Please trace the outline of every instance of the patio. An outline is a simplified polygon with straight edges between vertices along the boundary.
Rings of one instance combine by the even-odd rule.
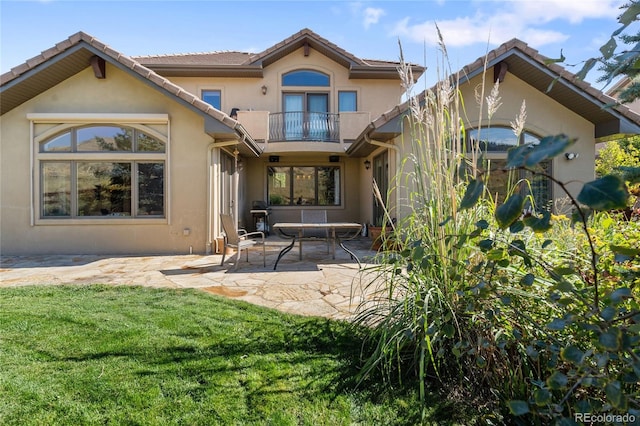
[[[275,236],[267,238],[266,259],[267,266],[263,268],[262,249],[251,249],[248,264],[244,252],[238,269],[234,270],[235,255],[226,259],[224,266],[220,266],[221,255],[163,255],[141,256],[60,255],[6,256],[1,257],[0,287],[30,285],[91,284],[130,285],[170,288],[196,288],[221,296],[240,300],[290,313],[344,320],[351,318],[357,306],[373,291],[366,286],[375,279],[376,272],[370,267],[376,252],[370,249],[371,241],[367,238],[359,238],[346,243],[362,261],[363,269],[359,270],[356,262],[344,250],[336,249],[336,260],[326,253],[326,242],[305,242],[302,261],[298,259],[298,253],[295,249],[280,260],[277,271],[272,270],[279,251],[290,242]]]

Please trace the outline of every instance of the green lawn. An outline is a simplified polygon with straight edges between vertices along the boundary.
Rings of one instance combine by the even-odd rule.
[[[393,395],[373,381],[357,387],[355,378],[360,360],[361,336],[347,323],[289,315],[243,303],[226,300],[195,290],[163,290],[134,287],[86,286],[42,286],[0,289],[0,425],[158,424],[345,425],[415,424],[419,422],[419,405],[413,392]],[[433,423],[443,424],[450,416],[439,418],[448,408],[436,406],[431,414]]]

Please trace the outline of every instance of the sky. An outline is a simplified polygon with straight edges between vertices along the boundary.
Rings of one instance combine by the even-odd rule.
[[[442,34],[448,55],[448,65],[455,71],[481,57],[488,51],[513,38],[518,38],[545,56],[557,58],[563,54],[566,59],[565,68],[576,73],[586,60],[599,55],[599,49],[619,26],[616,19],[625,0],[424,0],[402,1],[220,1],[210,0],[188,1],[155,0],[135,1],[47,0],[0,0],[0,72],[4,73],[79,31],[84,31],[116,50],[129,56],[220,51],[261,52],[304,28],[308,28],[354,55],[366,59],[399,60],[401,47],[406,61],[426,66],[427,70],[421,81],[426,85],[433,84],[441,73],[442,57],[438,43],[436,24]],[[586,80],[600,90],[606,88],[604,84],[596,82],[599,73],[594,69]]]

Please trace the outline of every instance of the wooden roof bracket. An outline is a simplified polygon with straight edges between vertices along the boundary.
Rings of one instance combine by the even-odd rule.
[[[503,82],[505,77],[508,70],[508,65],[506,62],[502,61],[494,65],[494,76],[493,83],[497,82],[501,83]]]
[[[106,77],[106,72],[105,59],[101,57],[97,56],[93,56],[91,59],[91,65],[96,79],[105,79]]]

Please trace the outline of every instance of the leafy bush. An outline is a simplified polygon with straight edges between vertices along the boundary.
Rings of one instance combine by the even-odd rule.
[[[363,307],[358,322],[371,326],[375,349],[368,357],[362,377],[381,367],[389,380],[417,377],[423,399],[432,384],[477,408],[485,422],[535,424],[557,421],[572,424],[576,413],[631,414],[640,419],[640,352],[639,223],[622,220],[606,211],[627,208],[629,200],[628,188],[619,177],[609,175],[585,184],[577,198],[570,196],[563,183],[545,175],[565,191],[573,211],[573,217],[555,216],[548,212],[525,211],[526,198],[514,190],[502,204],[496,205],[485,196],[486,164],[476,147],[465,148],[459,111],[463,103],[452,80],[445,77],[421,104],[410,98],[411,155],[405,160],[402,185],[415,189],[409,196],[413,212],[394,227],[395,251],[381,253],[378,272],[385,285],[376,304]],[[524,144],[509,150],[506,169],[540,174],[535,166],[560,154],[575,142],[564,134],[544,138],[536,145]],[[499,103],[499,97],[493,93],[486,99]]]

